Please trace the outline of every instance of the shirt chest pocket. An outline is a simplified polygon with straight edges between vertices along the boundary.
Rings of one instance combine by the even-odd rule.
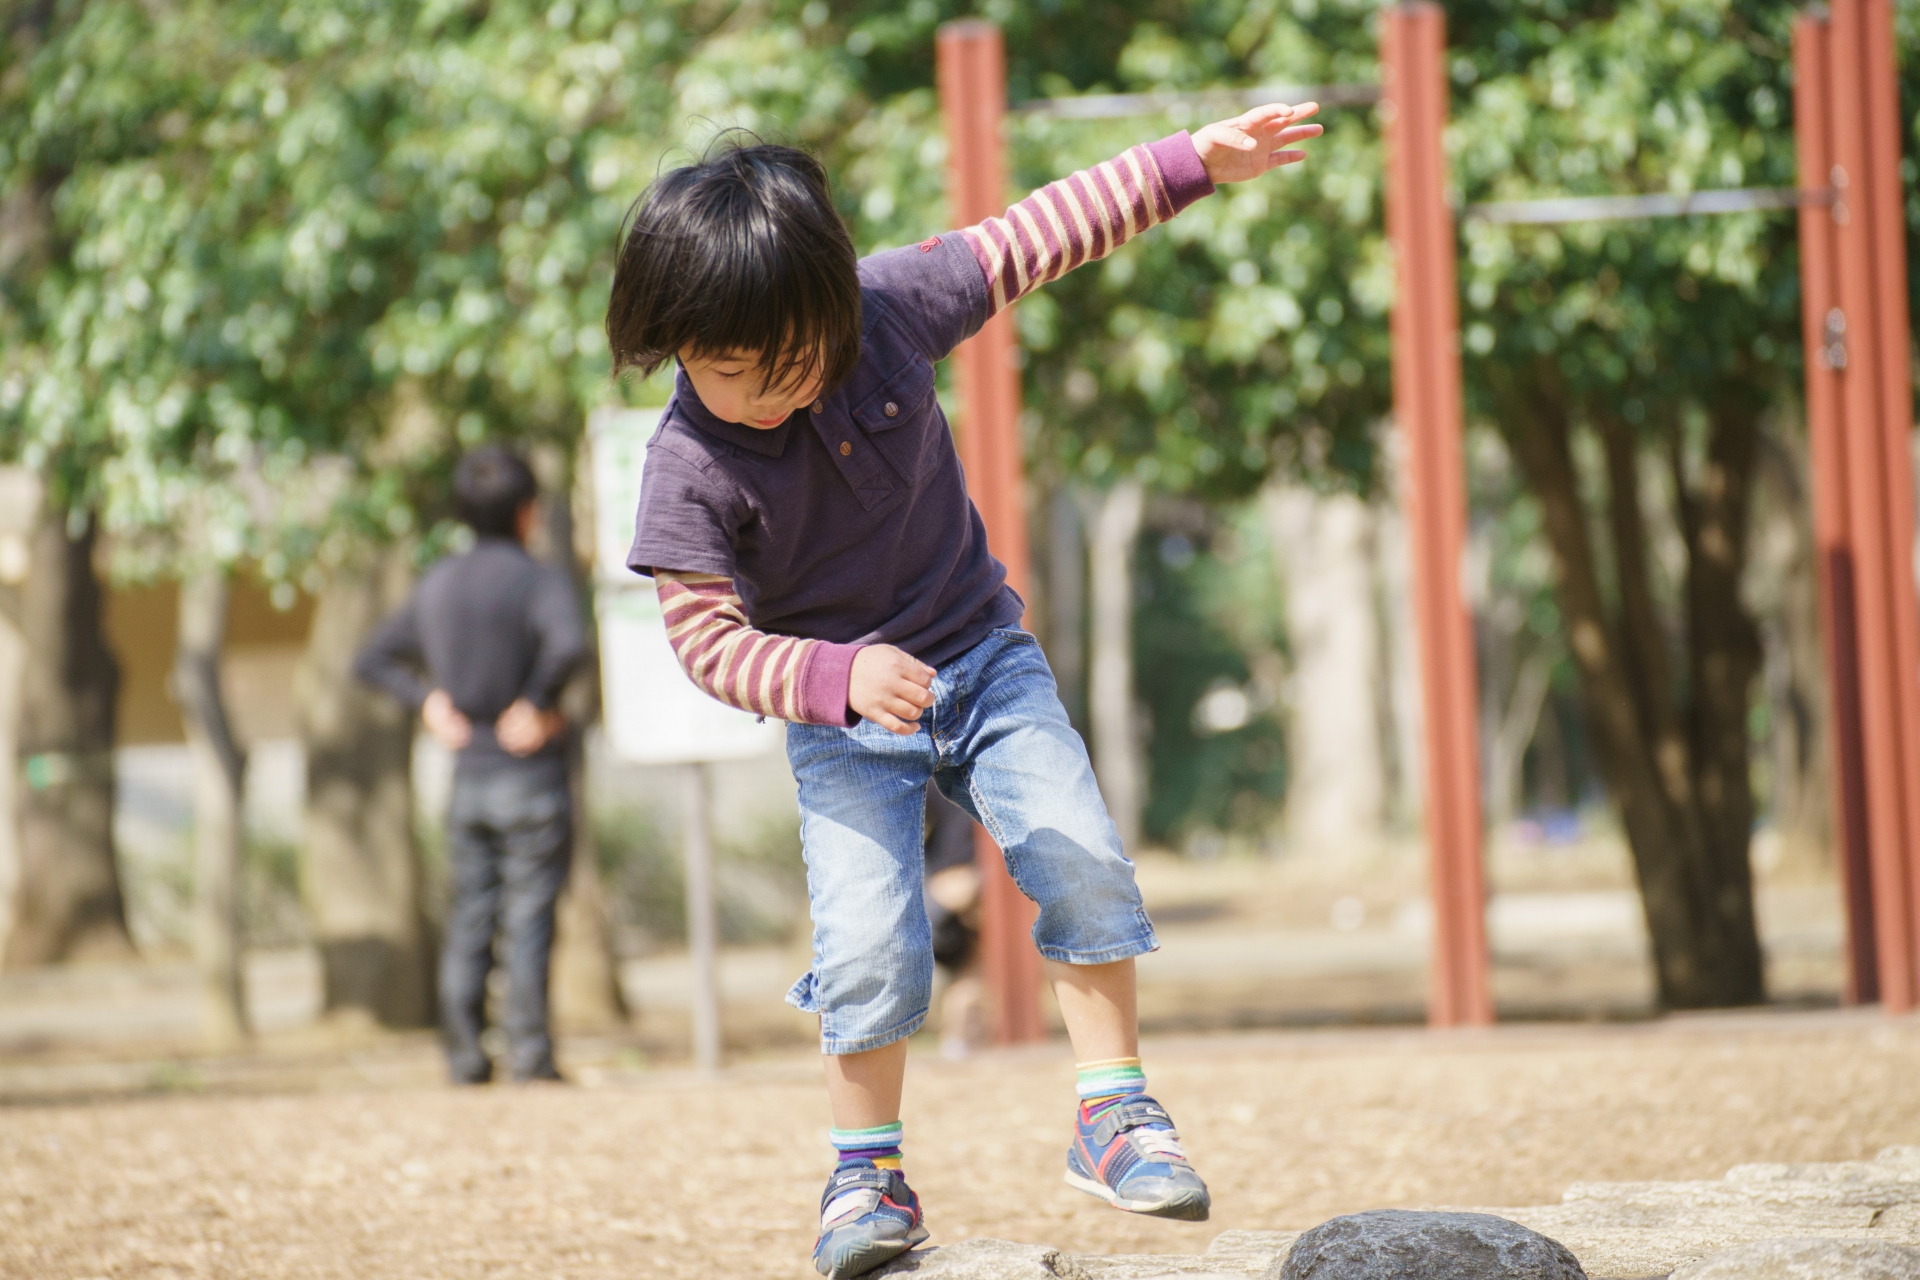
[[[939,462],[941,451],[950,447],[944,419],[938,410],[933,366],[916,351],[899,368],[853,408],[853,416],[879,454],[901,478],[911,485],[921,481]]]

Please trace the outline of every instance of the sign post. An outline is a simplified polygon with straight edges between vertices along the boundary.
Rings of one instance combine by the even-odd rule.
[[[595,513],[596,607],[602,652],[604,724],[614,753],[635,764],[685,766],[683,840],[688,943],[693,977],[692,1047],[695,1066],[706,1073],[719,1069],[722,1046],[716,961],[717,931],[713,893],[710,764],[714,761],[751,758],[772,750],[780,741],[780,728],[708,697],[685,676],[670,646],[654,584],[626,569],[647,444],[658,424],[660,410],[609,410],[594,413],[589,422]]]

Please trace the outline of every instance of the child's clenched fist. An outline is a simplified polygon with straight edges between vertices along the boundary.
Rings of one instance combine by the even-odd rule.
[[[910,735],[915,732],[921,711],[934,703],[930,687],[935,670],[894,646],[872,645],[860,649],[852,664],[848,698],[850,708],[864,718],[875,721],[896,734]]]

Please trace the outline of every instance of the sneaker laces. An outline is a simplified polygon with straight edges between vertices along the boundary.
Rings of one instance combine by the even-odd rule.
[[[1183,1162],[1187,1160],[1176,1130],[1156,1127],[1131,1130],[1130,1136],[1143,1154],[1162,1156]]]

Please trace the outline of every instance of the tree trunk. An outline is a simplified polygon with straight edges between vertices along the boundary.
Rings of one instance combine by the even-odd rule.
[[[1089,707],[1094,766],[1099,787],[1127,851],[1137,850],[1144,802],[1141,752],[1136,720],[1133,669],[1133,557],[1144,513],[1144,487],[1135,479],[1120,480],[1101,500],[1093,524],[1089,553],[1091,601]]]
[[[1285,827],[1291,840],[1306,851],[1344,855],[1375,853],[1384,841],[1387,798],[1383,664],[1373,586],[1373,517],[1367,505],[1352,495],[1323,495],[1297,486],[1270,487],[1264,501],[1265,518],[1285,582],[1286,627],[1293,671],[1290,679],[1289,772]]]
[[[583,747],[584,731],[600,717],[597,629],[589,625],[587,633],[595,655],[570,681],[559,705],[569,724],[569,779],[573,802],[573,842],[571,868],[556,910],[556,935],[551,978],[553,1016],[557,1026],[568,1031],[601,1032],[623,1028],[628,1020],[598,867]],[[541,534],[531,551],[568,571],[583,602],[590,598],[591,581],[581,570],[575,532],[594,530],[590,485],[569,485],[563,460],[548,456],[536,458],[549,474]]]
[[[3,590],[11,597],[0,621],[0,761],[16,762],[22,668],[25,663],[25,644],[18,627],[18,601],[9,582]],[[18,805],[21,788],[18,768],[0,768],[0,956],[5,956],[11,932],[20,882]]]
[[[103,594],[93,567],[98,522],[91,511],[71,512],[45,501],[33,535],[29,571],[20,597],[20,629],[25,645],[16,758],[19,762],[19,881],[3,967],[16,968],[67,960],[129,957],[133,954],[114,854],[112,823],[114,797],[113,754],[119,669],[104,637]]]
[[[1808,514],[1806,462],[1803,447],[1771,433],[1762,441],[1757,476],[1765,493],[1764,510],[1757,510],[1753,557],[1760,572],[1764,681],[1771,708],[1771,816],[1786,861],[1808,868],[1834,868],[1833,753],[1826,741],[1830,726],[1812,532]]]
[[[0,769],[0,957],[5,957],[20,881],[18,804],[22,781],[16,768],[22,677],[26,656],[22,625],[21,587],[28,573],[40,499],[39,478],[23,467],[0,467],[0,759],[9,765]]]
[[[210,567],[185,578],[180,585],[176,653],[171,685],[173,696],[180,709],[194,772],[194,818],[193,945],[200,978],[202,1034],[216,1047],[230,1048],[244,1041],[248,1033],[242,974],[242,945],[239,900],[243,847],[242,791],[247,757],[232,732],[221,685],[221,659],[230,593],[225,571]]]
[[[1075,728],[1087,732],[1086,647],[1087,569],[1080,501],[1071,483],[1063,483],[1054,490],[1047,508],[1046,562],[1047,578],[1045,651],[1056,678],[1062,702]]]
[[[1418,828],[1424,813],[1424,744],[1416,626],[1414,620],[1410,536],[1404,514],[1397,505],[1378,504],[1374,507],[1375,565],[1380,595],[1378,612],[1384,670],[1381,682],[1386,718],[1390,726],[1385,735],[1391,767],[1389,816],[1407,828]]]
[[[552,969],[552,1008],[556,1027],[571,1032],[606,1032],[626,1027],[629,1013],[620,983],[598,863],[581,750],[575,744],[569,770],[573,794],[574,834],[571,869],[556,911],[556,938]]]
[[[1486,727],[1487,817],[1488,826],[1497,827],[1510,823],[1517,816],[1521,800],[1524,757],[1539,724],[1550,686],[1551,664],[1544,653],[1534,652],[1520,662],[1506,704]]]
[[[337,1020],[366,1020],[393,1027],[431,1025],[434,1020],[434,944],[423,906],[423,870],[414,837],[410,769],[414,719],[392,700],[358,685],[351,673],[352,656],[376,624],[403,600],[410,578],[405,550],[390,548],[364,569],[340,569],[318,597],[307,648],[294,687],[307,763],[307,799],[302,866],[303,889],[323,963],[324,1011]]]
[[[1759,662],[1758,642],[1739,595],[1758,410],[1736,386],[1713,387],[1704,472],[1697,485],[1688,477],[1676,443],[1670,458],[1687,563],[1681,605],[1684,627],[1684,685],[1676,682],[1668,633],[1655,606],[1639,483],[1640,451],[1633,429],[1603,406],[1592,414],[1605,458],[1609,498],[1605,512],[1619,609],[1608,610],[1573,460],[1568,407],[1554,401],[1513,407],[1503,416],[1517,458],[1542,507],[1559,574],[1557,592],[1580,679],[1586,719],[1604,776],[1631,846],[1653,949],[1659,998],[1670,1009],[1754,1004],[1765,997],[1747,854],[1753,807],[1748,777],[1747,700]]]

